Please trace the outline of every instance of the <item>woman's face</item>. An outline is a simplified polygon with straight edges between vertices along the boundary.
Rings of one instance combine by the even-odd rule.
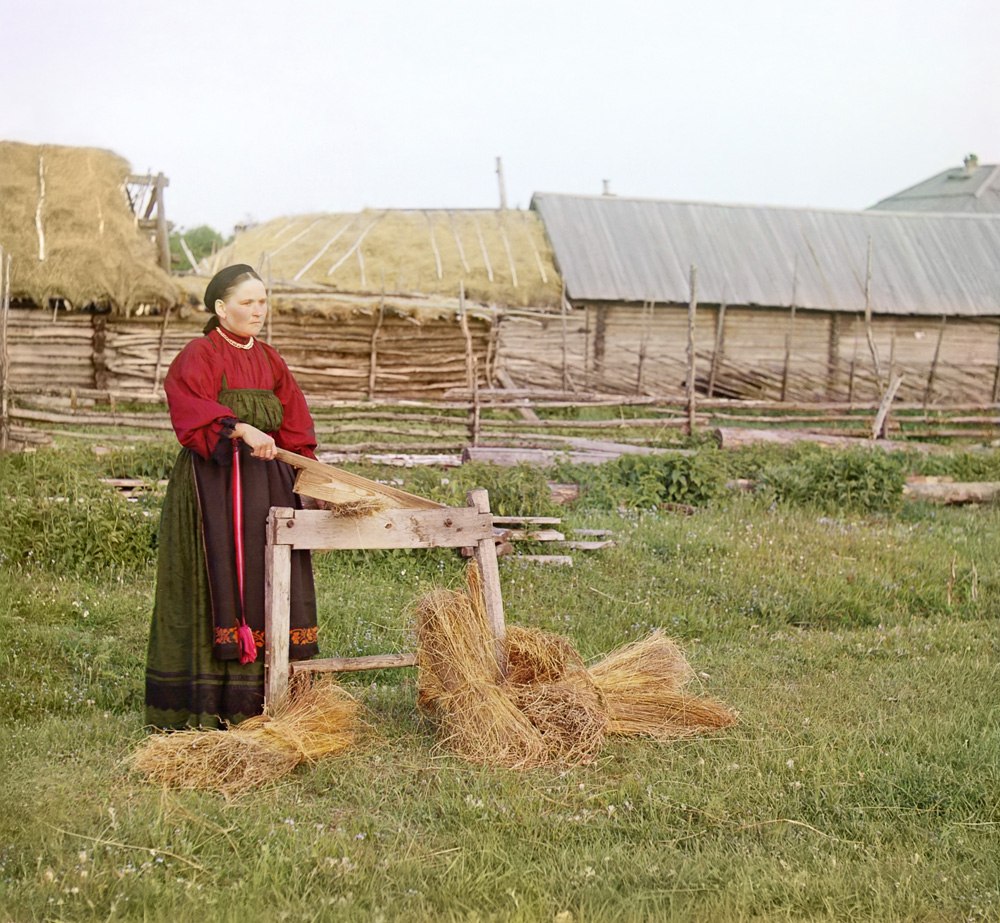
[[[216,310],[223,328],[228,332],[247,337],[257,335],[262,327],[268,310],[266,290],[262,281],[251,278],[243,281],[234,288],[224,302],[217,302]]]

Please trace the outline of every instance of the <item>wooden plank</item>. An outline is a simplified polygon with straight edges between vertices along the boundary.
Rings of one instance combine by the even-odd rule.
[[[498,525],[517,524],[548,525],[559,525],[563,520],[559,517],[546,517],[542,516],[538,517],[524,516],[493,516],[493,523]],[[581,530],[573,530],[578,532]]]
[[[616,546],[616,542],[612,540],[605,540],[603,541],[568,541],[561,543],[564,548],[572,550],[585,551],[591,551],[600,550]]]
[[[320,510],[296,510],[288,508],[272,508],[268,524],[268,540],[273,544],[287,545],[299,549],[374,549],[456,547],[470,546],[487,539],[493,541],[492,517],[471,508],[446,508],[435,510],[416,510],[390,509],[359,518],[338,517],[334,513]]]
[[[542,530],[525,531],[517,530],[509,530],[506,534],[505,538],[510,541],[561,542],[565,540],[565,534],[553,529],[544,529]]]
[[[264,687],[265,711],[269,704],[279,701],[286,691],[289,679],[289,649],[291,570],[291,546],[271,543],[265,547],[265,587],[264,598],[265,612]],[[269,517],[268,526],[272,523]]]
[[[573,560],[572,556],[566,555],[518,555],[513,560],[521,562],[533,563],[537,564],[573,567]]]
[[[385,654],[356,657],[337,657],[291,662],[290,669],[293,674],[304,672],[355,672],[369,670],[410,667],[417,665],[417,655],[412,653],[400,653],[396,654]]]

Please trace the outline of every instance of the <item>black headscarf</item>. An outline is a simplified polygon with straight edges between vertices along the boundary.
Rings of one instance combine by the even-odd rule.
[[[220,324],[220,319],[215,312],[215,304],[217,300],[225,301],[228,295],[238,282],[244,281],[243,276],[260,280],[260,275],[248,264],[234,264],[219,271],[210,281],[205,291],[204,302],[205,308],[211,315],[202,332],[207,334]]]

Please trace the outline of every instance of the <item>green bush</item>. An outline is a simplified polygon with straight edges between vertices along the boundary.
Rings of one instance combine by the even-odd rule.
[[[98,479],[102,475],[90,450],[47,451],[0,456],[0,516],[5,526],[0,535],[0,563],[15,566],[29,566],[64,574],[89,574],[112,571],[127,572],[146,568],[153,558],[158,514],[156,502],[129,502]]]
[[[1000,481],[1000,451],[995,450],[976,452],[962,452],[935,454],[914,454],[908,457],[909,470],[916,474],[931,476],[951,476],[957,481],[967,482],[988,481]]]
[[[762,471],[759,489],[765,497],[781,503],[819,508],[828,512],[847,510],[858,512],[883,512],[897,510],[901,504],[905,473],[904,456],[873,449],[854,449],[846,451],[831,451],[815,448],[794,462],[776,465]]]
[[[132,444],[114,448],[97,460],[100,476],[116,478],[136,478],[153,481],[168,479],[179,452],[179,446],[174,439],[168,441]]]
[[[724,471],[718,460],[718,453],[709,451],[688,455],[626,455],[602,465],[582,465],[560,464],[555,467],[553,475],[556,479],[581,484],[581,497],[577,504],[580,508],[612,510],[620,508],[653,509],[665,503],[681,503],[702,506],[721,493],[725,482]]]

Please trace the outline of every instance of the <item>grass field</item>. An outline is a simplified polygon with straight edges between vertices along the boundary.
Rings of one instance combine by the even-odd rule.
[[[513,920],[533,921],[676,920],[997,920],[1000,912],[1000,510],[909,506],[881,511],[839,511],[781,499],[710,494],[689,517],[656,509],[579,509],[564,513],[568,526],[613,529],[618,547],[575,557],[574,568],[534,568],[503,558],[501,575],[508,620],[565,634],[589,659],[662,626],[684,646],[705,690],[739,710],[740,724],[724,733],[667,745],[640,740],[614,741],[590,767],[515,773],[466,764],[436,749],[433,728],[415,712],[415,676],[408,670],[366,675],[349,686],[364,702],[373,732],[362,746],[232,802],[204,793],[160,791],[129,772],[124,760],[144,738],[141,715],[144,650],[153,588],[151,565],[156,499],[131,505],[92,486],[95,472],[77,456],[53,454],[0,466],[7,495],[0,507],[8,531],[0,541],[0,921]],[[463,561],[451,552],[323,553],[315,557],[324,653],[360,654],[412,648],[406,607],[425,589],[461,581]],[[771,484],[801,482],[802,458],[744,459]],[[405,488],[426,490],[441,473],[406,474]],[[697,494],[715,460],[686,471]],[[531,477],[507,473],[508,488],[531,495]]]

